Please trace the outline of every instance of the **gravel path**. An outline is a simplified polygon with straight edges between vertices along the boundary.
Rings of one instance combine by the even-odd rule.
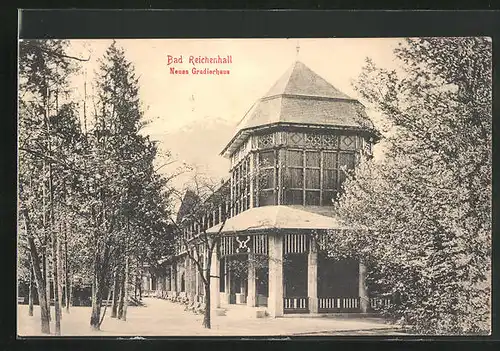
[[[164,300],[152,298],[144,298],[145,307],[128,307],[127,322],[111,318],[109,307],[100,331],[92,331],[89,326],[90,312],[90,307],[72,307],[69,315],[63,312],[62,325],[62,336],[124,336],[128,337],[139,336],[143,337],[152,336],[258,336],[333,335],[403,335],[401,332],[379,320],[369,319],[319,318],[257,318],[250,316],[248,310],[243,306],[232,306],[225,316],[212,316],[212,329],[208,330],[202,327],[202,315],[197,315],[190,311],[184,311],[184,306]],[[39,307],[35,306],[34,317],[28,317],[28,305],[18,305],[18,335],[23,336],[41,336],[40,330]],[[51,332],[54,333],[54,321],[51,325]]]

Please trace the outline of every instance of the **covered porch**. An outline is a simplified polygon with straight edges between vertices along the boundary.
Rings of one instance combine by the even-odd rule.
[[[330,210],[323,207],[303,206],[266,206],[247,210],[227,220],[221,232],[220,248],[211,258],[211,279],[211,305],[213,309],[243,306],[265,310],[270,316],[277,317],[296,314],[367,313],[376,310],[378,306],[390,304],[390,298],[370,295],[366,282],[366,268],[363,263],[352,259],[338,259],[328,256],[328,241],[327,231],[334,231],[336,235],[342,235],[343,231],[349,229],[337,219],[328,215]],[[163,276],[156,279],[148,277],[145,285],[157,291],[151,293],[159,297],[192,302],[204,302],[204,291],[201,280],[192,262],[185,256],[178,256],[174,262],[167,265]],[[209,228],[208,232],[219,233],[220,225]]]
[[[390,303],[388,298],[370,297],[366,282],[366,268],[363,263],[352,259],[339,260],[327,256],[326,243],[326,230],[336,230],[339,236],[347,228],[335,218],[324,215],[325,208],[313,209],[303,206],[267,206],[248,210],[228,220],[224,226],[219,257],[215,257],[212,265],[217,267],[218,275],[219,296],[212,300],[219,301],[218,307],[230,307],[234,304],[265,308],[268,314],[274,317],[280,317],[286,314],[365,313],[375,310],[377,305]],[[213,231],[219,230],[214,226]]]

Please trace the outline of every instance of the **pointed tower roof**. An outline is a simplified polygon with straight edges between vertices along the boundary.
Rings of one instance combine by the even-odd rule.
[[[263,98],[267,98],[278,95],[291,95],[328,98],[354,100],[342,92],[341,92],[321,77],[300,61],[296,61],[278,80]]]
[[[365,130],[376,135],[373,124],[366,114],[364,106],[358,101],[344,94],[300,61],[296,61],[278,80],[265,95],[254,104],[238,124],[236,134],[220,154],[228,157],[247,139],[254,129],[279,125],[313,126],[343,129]]]

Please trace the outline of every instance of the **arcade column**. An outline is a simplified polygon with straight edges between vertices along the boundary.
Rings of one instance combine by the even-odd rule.
[[[360,305],[360,309],[362,313],[366,313],[368,311],[369,307],[369,298],[368,291],[366,283],[366,279],[367,271],[365,264],[360,259],[359,266],[359,289]]]
[[[309,313],[318,313],[318,300],[317,285],[318,257],[317,249],[315,244],[312,241],[310,245],[310,250],[308,254],[308,287],[309,309]]]
[[[269,235],[269,245],[268,249],[269,255],[269,291],[268,308],[269,312],[272,317],[282,317],[284,312],[283,305],[283,236],[275,233]]]
[[[227,256],[224,260],[224,274],[225,272],[224,281],[224,304],[229,304],[230,302],[230,275],[231,273],[229,267],[228,261],[228,257]]]
[[[212,309],[220,308],[220,276],[219,278],[220,270],[220,262],[215,249],[211,256],[210,285],[210,298],[211,302],[210,304]]]
[[[250,253],[249,252],[248,259],[248,265],[247,296],[247,300],[246,302],[248,307],[255,307],[257,300],[256,302],[257,297],[256,292],[256,269],[255,258],[254,254]]]

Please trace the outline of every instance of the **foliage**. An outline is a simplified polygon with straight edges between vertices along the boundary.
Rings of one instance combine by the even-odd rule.
[[[94,101],[93,120],[89,128],[81,126],[79,106],[68,85],[69,76],[78,73],[73,61],[84,61],[67,55],[68,42],[51,40],[38,41],[21,41],[20,46],[19,178],[20,207],[30,212],[32,230],[37,250],[36,255],[51,254],[46,250],[49,231],[67,243],[68,269],[73,277],[94,285],[92,326],[99,327],[100,302],[104,297],[103,292],[109,288],[114,266],[126,271],[124,275],[135,272],[126,269],[128,260],[155,262],[171,250],[170,241],[164,240],[168,232],[167,221],[170,211],[169,194],[167,190],[167,179],[159,174],[153,164],[157,154],[157,145],[146,136],[140,134],[145,123],[139,97],[138,80],[123,50],[112,44],[101,61],[96,82],[97,95]],[[47,226],[47,209],[49,205],[54,208],[55,226]],[[27,251],[20,250],[26,246],[27,231],[21,229],[19,237],[20,255]],[[27,259],[23,255],[21,272],[25,271]],[[49,189],[47,173],[50,178],[51,197],[47,195]],[[123,290],[129,287],[125,284]]]
[[[369,59],[357,83],[356,89],[366,101],[384,115],[392,127],[386,134],[387,154],[380,160],[365,160],[345,184],[345,190],[337,206],[338,213],[357,229],[341,235],[333,235],[332,247],[342,248],[372,264],[371,275],[373,281],[379,288],[398,295],[397,303],[385,311],[389,317],[400,320],[412,327],[414,332],[428,334],[488,333],[490,329],[491,221],[491,86],[491,41],[487,38],[423,38],[406,40],[394,52],[401,65],[399,70],[378,69]]]

